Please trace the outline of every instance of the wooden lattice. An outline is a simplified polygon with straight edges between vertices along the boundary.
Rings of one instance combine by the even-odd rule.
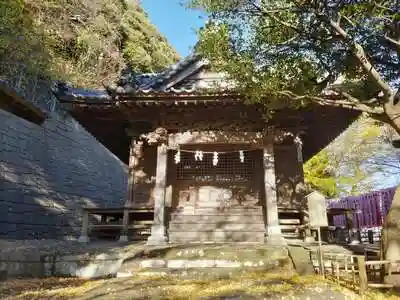
[[[255,163],[253,151],[244,151],[244,160],[242,163],[239,156],[239,152],[219,153],[218,156],[218,162],[216,166],[213,165],[213,153],[205,153],[201,161],[199,160],[196,161],[193,153],[183,152],[181,154],[181,160],[177,167],[177,180],[182,181],[204,182],[225,183],[238,183],[251,181],[254,177],[254,165]]]

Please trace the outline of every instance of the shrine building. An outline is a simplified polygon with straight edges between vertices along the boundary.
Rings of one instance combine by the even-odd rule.
[[[284,243],[287,238],[303,239],[307,221],[307,208],[304,197],[303,163],[326,146],[349,126],[359,114],[340,107],[312,105],[297,110],[285,108],[274,111],[269,119],[264,118],[269,106],[258,104],[247,104],[242,96],[234,93],[224,75],[212,72],[208,61],[193,54],[158,74],[137,74],[126,72],[116,85],[103,90],[79,89],[60,83],[54,93],[67,111],[104,145],[130,166],[126,199],[121,199],[121,204],[125,209],[120,240],[130,240],[130,211],[146,208],[154,209],[154,217],[147,243],[151,245],[193,243],[245,242],[252,243],[276,242]],[[82,233],[82,240],[86,240],[87,228]]]

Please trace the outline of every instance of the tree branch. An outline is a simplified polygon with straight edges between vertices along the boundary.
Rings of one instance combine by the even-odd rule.
[[[320,97],[309,95],[298,95],[288,90],[275,92],[279,95],[287,97],[294,100],[308,100],[323,106],[341,107],[357,111],[363,112],[376,116],[384,115],[384,109],[381,107],[371,107],[367,105],[362,103],[356,98],[346,93],[339,93],[347,100],[339,99],[331,99],[328,97]]]
[[[387,101],[390,101],[392,97],[392,91],[389,85],[382,79],[380,75],[370,62],[368,59],[362,46],[350,38],[345,30],[339,26],[339,24],[335,22],[331,19],[327,20],[331,26],[346,42],[350,44],[354,54],[361,64],[364,70],[372,77],[375,82],[382,90]]]
[[[267,16],[269,17],[280,24],[284,26],[292,29],[299,33],[301,33],[301,28],[299,28],[295,26],[280,19],[273,14],[273,13],[278,11],[274,10],[274,12],[267,10],[262,9],[262,8],[252,1],[251,0],[251,5],[260,13],[265,16]]]
[[[383,5],[379,4],[374,1],[374,5],[379,8],[395,13],[396,13],[396,10],[393,9],[389,7],[387,7]]]
[[[384,37],[386,40],[393,44],[400,50],[400,40],[396,40],[392,38],[391,38],[386,34]]]

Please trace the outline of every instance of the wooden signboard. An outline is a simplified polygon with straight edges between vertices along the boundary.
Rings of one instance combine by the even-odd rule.
[[[309,216],[310,227],[315,228],[326,227],[328,226],[327,207],[326,203],[326,199],[323,195],[318,192],[315,191],[308,195],[307,197]]]
[[[316,228],[318,233],[319,257],[320,274],[324,277],[324,264],[322,250],[321,227],[325,227],[328,226],[327,207],[326,203],[326,199],[320,192],[315,191],[306,196],[307,200],[309,215],[309,223],[311,228]]]

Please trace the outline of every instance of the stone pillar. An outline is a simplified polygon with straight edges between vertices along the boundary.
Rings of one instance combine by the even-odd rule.
[[[88,211],[83,211],[82,226],[81,230],[81,234],[78,240],[78,241],[83,243],[87,243],[90,241],[88,236],[89,226],[89,215]]]
[[[135,184],[137,184],[136,174],[136,170],[139,164],[139,160],[143,155],[143,141],[136,141],[134,136],[132,138],[130,148],[128,176],[127,197],[124,205],[123,222],[123,227],[121,232],[119,241],[124,242],[128,241],[129,217],[129,209],[134,205],[135,199],[134,200],[135,194]]]
[[[157,149],[157,159],[156,176],[156,180],[154,190],[154,219],[153,224],[151,230],[151,236],[148,238],[147,245],[163,245],[167,244],[168,240],[166,235],[165,216],[166,187],[167,175],[167,158],[168,150],[166,144],[160,144]]]
[[[266,242],[272,244],[284,245],[286,242],[283,237],[279,223],[278,212],[278,208],[276,186],[275,168],[273,139],[269,139],[264,143],[263,153],[264,175],[264,180],[266,208]]]

